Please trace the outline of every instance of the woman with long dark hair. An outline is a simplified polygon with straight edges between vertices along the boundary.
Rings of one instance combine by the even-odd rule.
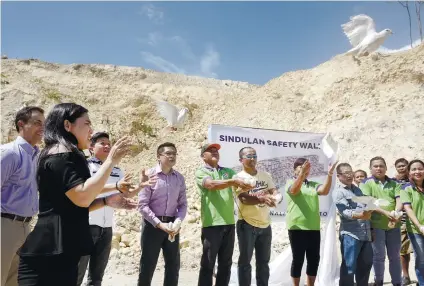
[[[415,270],[419,285],[424,285],[424,162],[420,160],[413,160],[408,164],[407,169],[409,174],[410,182],[402,186],[401,199],[405,210],[409,218],[406,221],[406,227],[410,240],[412,244],[416,261],[415,262]]]
[[[108,157],[95,175],[91,177],[86,160],[82,151],[88,148],[92,130],[87,109],[74,103],[62,103],[53,107],[45,121],[44,136],[45,147],[40,154],[37,172],[37,180],[39,192],[39,212],[37,224],[19,251],[20,261],[18,275],[18,282],[20,286],[54,286],[76,285],[79,260],[81,256],[89,254],[93,246],[93,242],[90,233],[88,217],[88,212],[106,206],[130,209],[137,205],[118,194],[114,194],[105,198],[95,199],[106,183],[113,167],[118,164],[129,149],[130,143],[128,138],[120,138],[111,149]]]

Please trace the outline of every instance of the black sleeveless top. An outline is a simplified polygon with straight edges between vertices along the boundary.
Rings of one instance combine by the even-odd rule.
[[[80,184],[82,184],[90,177],[90,173],[87,162],[83,156],[75,152],[68,152],[48,155],[39,162],[37,176],[39,196],[39,212],[37,224],[34,229],[28,236],[24,244],[18,252],[19,256],[47,256],[63,254],[68,254],[80,256],[90,254],[93,247],[93,241],[90,234],[89,223],[89,209],[77,206],[64,194],[69,190]]]

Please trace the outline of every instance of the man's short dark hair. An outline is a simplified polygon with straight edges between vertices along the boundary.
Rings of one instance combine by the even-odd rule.
[[[239,158],[241,159],[245,150],[250,149],[257,151],[252,147],[248,146],[245,147],[241,148],[239,151]]]
[[[407,165],[410,163],[404,158],[400,158],[396,160],[394,165],[396,166],[398,163],[405,163]]]
[[[336,170],[337,174],[341,174],[341,168],[346,167],[352,168],[350,164],[346,163],[341,163],[337,165]]]
[[[93,134],[90,139],[91,143],[91,146],[94,146],[97,142],[99,139],[104,138],[110,139],[109,134],[105,132],[98,132],[94,134]]]
[[[163,152],[165,147],[171,147],[175,149],[177,152],[177,149],[175,145],[176,144],[174,144],[170,142],[166,142],[161,144],[160,144],[157,149],[157,154],[158,156]]]
[[[42,114],[44,114],[44,110],[42,108],[35,106],[28,106],[23,108],[18,111],[15,117],[15,121],[14,121],[17,132],[19,132],[19,128],[18,123],[20,121],[24,121],[22,122],[27,123],[31,117],[32,116],[32,112],[39,112]]]
[[[370,167],[372,167],[372,163],[375,161],[381,160],[381,162],[382,160],[384,164],[387,168],[387,166],[386,162],[384,158],[380,156],[375,156],[377,157],[373,157],[370,161]]]
[[[362,170],[363,169],[359,169],[355,171],[354,174],[356,174],[358,172],[362,172],[366,178],[367,176],[367,175],[366,171]]]

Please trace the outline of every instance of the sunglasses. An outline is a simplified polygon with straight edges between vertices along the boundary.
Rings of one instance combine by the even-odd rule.
[[[251,154],[243,156],[242,157],[242,158],[249,159],[257,159],[257,155],[249,155]]]

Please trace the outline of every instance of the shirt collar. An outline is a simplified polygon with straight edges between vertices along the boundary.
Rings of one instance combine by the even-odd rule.
[[[382,181],[380,181],[380,180],[373,176],[370,177],[377,183]],[[389,182],[393,180],[387,176],[385,176],[385,182]]]
[[[163,172],[160,164],[157,164],[155,168],[156,175],[157,174],[161,173],[165,174]],[[175,174],[175,170],[173,169],[171,169],[170,174]]]
[[[28,143],[23,137],[19,136],[18,136],[15,141],[16,143],[17,144],[23,148],[29,155],[33,156],[39,153],[39,149],[37,146],[33,146]]]
[[[94,157],[89,158],[88,161],[94,163],[101,165],[102,165],[103,162],[99,159],[93,156]]]
[[[207,165],[206,162],[204,167],[209,170],[213,170],[216,168],[214,168],[208,164]],[[222,167],[219,165],[218,164],[216,169],[218,170],[218,171],[223,168],[224,167]]]
[[[338,184],[338,186],[347,190],[349,190],[353,191],[356,186],[352,183],[350,188],[346,185],[339,181]]]
[[[309,182],[306,178],[304,181],[304,184],[308,185],[309,183]],[[294,175],[293,180],[296,180],[298,178],[295,176]]]
[[[396,177],[394,177],[390,179],[399,183],[405,183],[409,182],[409,178],[406,176],[401,179],[397,179]]]

